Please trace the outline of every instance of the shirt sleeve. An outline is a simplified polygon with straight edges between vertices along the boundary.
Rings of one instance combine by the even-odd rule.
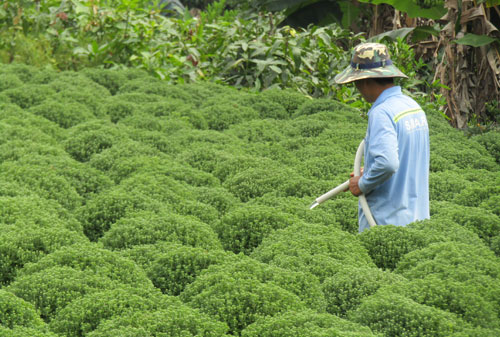
[[[375,110],[369,116],[369,130],[367,138],[367,142],[368,146],[366,150],[372,160],[373,164],[364,168],[364,172],[358,183],[360,190],[365,194],[369,193],[392,176],[397,170],[399,166],[398,145],[397,135],[394,123],[389,115],[383,111]]]

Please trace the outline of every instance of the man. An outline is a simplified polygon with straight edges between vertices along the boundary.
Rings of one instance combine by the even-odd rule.
[[[387,47],[378,43],[363,43],[354,48],[350,66],[335,77],[335,82],[341,84],[353,82],[364,99],[372,105],[368,113],[368,125],[365,139],[364,162],[364,169],[361,176],[350,178],[349,189],[354,196],[364,194],[377,225],[393,224],[399,226],[404,226],[412,222],[429,218],[429,133],[425,113],[415,101],[401,92],[401,87],[394,85],[394,77],[408,78],[392,64]],[[359,232],[370,227],[360,206],[359,211]]]

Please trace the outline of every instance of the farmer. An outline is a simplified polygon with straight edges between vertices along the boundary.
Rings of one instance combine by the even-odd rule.
[[[361,176],[350,178],[349,189],[354,196],[364,194],[377,225],[393,224],[399,226],[404,226],[412,222],[429,218],[429,131],[425,113],[415,101],[402,93],[401,87],[394,84],[394,77],[407,78],[392,62],[386,45],[377,43],[363,43],[354,48],[350,65],[335,77],[335,82],[341,84],[353,82],[363,98],[372,105],[368,113],[368,125],[365,138],[364,169]],[[360,206],[359,209],[359,232],[369,228],[368,222]]]

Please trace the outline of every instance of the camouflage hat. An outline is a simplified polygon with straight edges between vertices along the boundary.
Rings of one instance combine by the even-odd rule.
[[[398,69],[398,68],[394,66],[390,58],[387,46],[379,43],[362,43],[354,48],[351,60],[351,64],[343,71],[335,76],[335,83],[342,84],[362,79],[369,78],[381,78],[398,77],[409,78]]]

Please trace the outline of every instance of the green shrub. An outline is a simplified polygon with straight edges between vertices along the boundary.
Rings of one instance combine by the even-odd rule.
[[[52,224],[46,227],[38,224],[18,222],[16,225],[9,225],[1,224],[0,241],[0,285],[6,285],[13,281],[20,270],[29,262],[35,262],[44,256],[53,252],[62,247],[76,243],[83,243],[88,240],[79,232],[75,232],[66,228],[59,224]]]
[[[411,252],[404,256],[400,261],[395,271],[409,279],[420,279],[432,274],[444,279],[452,279],[458,281],[464,281],[482,275],[498,278],[500,273],[500,263],[494,253],[485,246],[475,246],[468,244],[453,242],[445,242],[431,244],[425,248]]]
[[[84,234],[92,241],[96,241],[101,237],[110,229],[111,225],[126,215],[139,210],[158,210],[162,208],[161,203],[153,199],[149,196],[138,193],[129,193],[119,186],[100,193],[87,200],[86,204],[77,210],[76,214],[83,227]]]
[[[115,95],[119,90],[120,88],[127,80],[125,72],[121,71],[112,70],[96,68],[88,68],[83,70],[82,69],[82,74],[89,78],[98,84],[108,89],[111,95]]]
[[[221,218],[220,222],[216,224],[215,229],[225,249],[237,253],[243,252],[248,255],[261,243],[264,238],[276,230],[283,228],[298,222],[297,218],[289,214],[283,213],[273,208],[261,205],[244,205],[231,210]]]
[[[275,192],[283,196],[295,196],[300,197],[307,194],[308,181],[292,169],[288,168],[278,167],[276,165],[266,167],[250,168],[235,174],[223,182],[223,186],[232,193],[239,197],[241,201],[246,202],[253,198],[260,197],[269,192]]]
[[[221,263],[226,258],[227,254],[221,250],[207,250],[203,248],[186,246],[175,243],[168,243],[164,245],[165,251],[157,255],[151,263],[150,269],[146,270],[148,276],[156,287],[166,294],[176,296],[180,294],[188,284],[192,283],[201,272],[213,264]]]
[[[431,152],[434,151],[434,156],[440,156],[455,165],[461,169],[484,169],[492,171],[497,170],[497,164],[494,157],[490,155],[484,147],[480,144],[467,139],[462,135],[464,134],[447,132],[431,137],[431,143],[436,145],[432,147]],[[460,151],[455,150],[460,147]]]
[[[170,242],[208,249],[220,249],[221,245],[216,234],[210,226],[191,216],[186,216],[175,214],[164,209],[160,211],[147,211],[131,212],[116,221],[99,241],[106,247],[112,249],[123,249],[132,247],[136,245],[151,244],[161,241],[165,241]]]
[[[22,86],[24,83],[20,80],[18,76],[14,74],[4,74],[2,77],[2,82],[0,85],[0,92],[5,90],[10,89],[16,88]]]
[[[0,146],[0,162],[7,161],[17,161],[22,160],[32,162],[31,158],[36,157],[45,161],[46,162],[59,159],[58,157],[65,157],[66,154],[64,150],[57,146],[45,144],[29,140],[23,140],[15,139],[2,143]]]
[[[304,95],[294,90],[290,89],[269,89],[263,91],[261,95],[265,98],[273,102],[278,103],[284,107],[286,111],[288,116],[292,116],[303,104],[310,100]]]
[[[215,208],[219,213],[219,217],[222,216],[232,209],[240,204],[240,201],[232,194],[225,189],[217,186],[211,187],[200,186],[195,189],[195,193],[198,201],[205,203]]]
[[[491,154],[491,156],[495,158],[496,162],[500,164],[500,132],[491,131],[474,136],[472,139],[476,141],[485,147],[487,151]]]
[[[87,243],[63,247],[56,251],[44,257],[37,262],[26,266],[22,271],[21,275],[30,275],[41,272],[47,269],[58,267],[69,267],[73,269],[88,272],[108,278],[114,281],[132,286],[146,289],[151,286],[151,283],[142,269],[137,266],[134,262],[119,255],[119,254],[100,247],[99,244]]]
[[[278,315],[259,318],[256,322],[250,325],[243,330],[241,334],[242,337],[284,337],[289,336],[304,337],[308,336],[321,337],[341,336],[350,337],[356,337],[375,336],[369,328],[329,314],[323,313],[318,313],[311,310],[304,310],[302,311],[289,311]]]
[[[423,247],[427,244],[425,233],[417,231],[404,227],[389,225],[385,226],[377,226],[361,233],[359,237],[363,245],[367,250],[370,256],[377,267],[386,270],[391,270],[395,269],[398,263],[403,256],[410,252]]]
[[[278,230],[264,239],[260,246],[253,251],[251,256],[261,262],[268,263],[292,270],[297,270],[311,273],[317,276],[322,281],[326,278],[334,275],[343,265],[362,266],[374,266],[374,265],[366,250],[354,235],[330,226],[303,223],[290,226],[284,229]]]
[[[104,289],[111,289],[116,287],[117,283],[102,275],[98,275],[91,271],[83,271],[68,267],[57,266],[45,269],[36,273],[20,276],[5,289],[28,302],[32,303],[40,313],[41,317],[44,321],[49,322],[55,317],[56,313],[67,305],[72,301],[88,293]]]
[[[260,142],[265,144],[268,146],[273,143],[281,141],[285,138],[281,129],[284,125],[282,122],[270,119],[254,119],[256,120],[247,121],[232,125],[226,133],[233,135],[244,141],[251,143],[256,143]]]
[[[63,128],[68,128],[89,120],[94,117],[93,113],[83,104],[75,102],[68,103],[68,102],[63,103],[49,98],[44,101],[44,102],[29,109],[30,112],[36,115],[41,116],[51,121],[56,123]]]
[[[30,108],[39,104],[54,94],[55,94],[55,90],[47,85],[29,84],[25,84],[25,85],[10,89],[4,90],[2,93],[8,97],[10,101],[15,104],[24,109]]]
[[[101,108],[105,100],[109,95],[103,94],[102,95],[102,91],[98,93],[92,91],[85,87],[68,86],[70,87],[59,88],[61,89],[58,92],[52,96],[51,95],[51,100],[56,101],[63,104],[81,104],[85,105],[87,109],[91,111],[93,115],[98,118],[105,118],[104,112]]]
[[[259,116],[257,111],[250,107],[242,106],[235,103],[219,102],[213,105],[204,107],[200,111],[201,114],[206,121],[209,129],[220,131],[227,129],[231,125],[240,123],[248,120],[257,119]]]
[[[86,294],[76,299],[60,310],[59,310],[54,318],[50,323],[51,330],[65,336],[71,337],[87,336],[90,332],[95,330],[101,323],[116,316],[120,316],[132,312],[140,312],[158,310],[162,305],[162,298],[161,294],[151,289],[145,289],[133,287],[118,286],[117,288],[94,292]]]
[[[51,332],[47,331],[47,329],[35,328],[28,327],[16,326],[11,329],[5,327],[0,325],[0,335],[3,337],[58,337],[57,335]]]
[[[188,285],[181,295],[181,299],[192,307],[196,308],[220,321],[225,322],[229,327],[229,332],[233,334],[239,334],[242,330],[262,316],[270,316],[290,310],[305,309],[305,304],[295,294],[273,281],[277,277],[272,274],[279,272],[279,268],[274,268],[246,259],[239,258],[234,262],[229,261],[220,265],[212,265],[192,283]],[[283,281],[290,282],[288,286],[299,287],[303,291],[308,290],[308,294],[301,293],[301,297],[310,296],[312,282],[302,283],[302,288],[296,283],[298,279],[292,280],[284,276]],[[312,297],[317,302],[320,297]],[[293,272],[289,272],[288,277],[292,276]]]
[[[359,307],[348,315],[349,319],[360,324],[370,327],[375,333],[379,333],[385,336],[450,336],[454,333],[462,330],[465,324],[459,317],[451,313],[435,308],[418,303],[410,299],[389,291],[380,291],[369,297],[365,298]]]
[[[348,266],[343,267],[333,276],[327,278],[322,282],[322,287],[327,303],[327,312],[340,317],[346,317],[347,313],[357,308],[363,299],[373,294],[382,287],[391,285],[396,282],[401,282],[405,285],[405,279],[388,271],[384,271],[376,268],[362,266],[358,267]]]
[[[436,205],[431,208],[431,217],[438,219],[447,219],[461,225],[475,233],[489,245],[494,237],[498,236],[500,232],[500,217],[486,209],[475,207],[457,206],[456,204],[443,202],[431,203],[431,206]]]
[[[441,172],[431,172],[429,176],[429,196],[430,200],[437,201],[452,201],[464,188],[468,188],[471,184],[460,172],[456,171],[445,171]]]
[[[39,316],[33,305],[17,297],[13,294],[2,289],[0,289],[0,322],[2,327],[13,329],[16,326],[20,326],[37,328],[41,328],[44,323]]]
[[[131,337],[154,336],[186,337],[193,336],[220,337],[227,336],[228,326],[222,322],[218,322],[207,315],[199,312],[185,305],[180,304],[178,305],[173,305],[167,308],[154,311],[137,311],[115,316],[111,319],[102,323],[95,331],[89,333],[87,337]]]
[[[477,286],[475,282],[461,282],[451,279],[442,279],[438,276],[434,275],[430,275],[422,279],[416,279],[400,284],[396,284],[390,287],[391,291],[399,293],[400,295],[411,299],[416,302],[456,314],[465,321],[477,326],[489,329],[500,328],[500,311],[497,305],[499,300],[491,300],[491,297],[496,298],[500,289],[500,283],[496,287],[496,294],[492,287],[486,295],[484,290]]]
[[[34,194],[6,196],[0,197],[0,216],[2,224],[10,225],[19,224],[19,226],[33,225],[37,225],[42,228],[47,228],[52,226],[57,227],[63,227],[76,232],[81,232],[82,228],[74,216],[74,215],[60,205],[56,201],[42,198]]]
[[[82,204],[83,200],[76,190],[65,177],[60,175],[48,165],[29,165],[19,162],[5,162],[0,165],[0,178],[4,180],[16,182],[28,188],[43,198],[56,201],[65,208],[72,211]]]
[[[120,138],[118,129],[108,122],[97,120],[92,120],[85,123],[80,124],[70,129],[69,128],[68,137],[63,144],[66,151],[75,159],[82,162],[86,162],[94,155],[103,151],[119,141]]]

